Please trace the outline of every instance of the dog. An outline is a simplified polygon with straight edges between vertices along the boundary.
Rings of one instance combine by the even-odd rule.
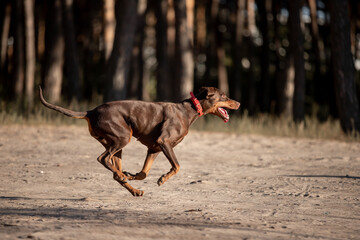
[[[162,151],[171,164],[171,168],[169,172],[161,176],[157,182],[159,186],[163,184],[171,177],[179,172],[180,166],[173,150],[176,145],[181,142],[188,133],[190,127],[201,115],[212,114],[218,116],[226,122],[229,122],[229,115],[226,109],[231,109],[235,110],[240,107],[240,103],[227,97],[223,92],[216,88],[212,87],[202,87],[196,95],[191,92],[191,97],[178,103],[166,102],[150,102],[131,100],[115,101],[105,103],[91,110],[84,112],[75,112],[47,102],[43,96],[41,87],[39,87],[40,100],[44,106],[70,117],[87,120],[90,134],[103,145],[106,149],[97,159],[103,166],[113,172],[113,178],[129,191],[134,196],[142,196],[144,192],[134,188],[127,182],[131,180],[142,180],[146,178],[155,159]],[[142,169],[139,173],[133,174],[123,171],[121,162],[122,156],[122,149],[129,143],[132,136],[133,136],[148,148],[146,158]]]

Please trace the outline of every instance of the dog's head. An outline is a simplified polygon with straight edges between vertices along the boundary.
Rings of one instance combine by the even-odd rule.
[[[212,87],[202,87],[196,95],[202,106],[205,115],[206,114],[213,114],[223,119],[225,123],[229,121],[229,115],[226,109],[231,109],[235,110],[239,108],[240,107],[240,103],[227,97],[225,93],[216,88]]]

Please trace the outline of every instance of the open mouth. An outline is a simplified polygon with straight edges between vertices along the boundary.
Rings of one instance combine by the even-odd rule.
[[[226,109],[219,107],[218,110],[219,113],[221,114],[224,121],[226,124],[229,120],[229,115],[227,111],[226,110]]]

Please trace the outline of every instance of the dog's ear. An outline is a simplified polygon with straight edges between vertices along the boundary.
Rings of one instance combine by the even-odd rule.
[[[199,100],[206,99],[207,94],[208,90],[207,87],[201,87],[196,95],[196,96]]]
[[[199,93],[201,93],[205,91],[207,92],[208,91],[208,87],[202,87],[199,89]]]
[[[208,87],[201,87],[199,90],[199,94],[201,97],[201,99],[208,99],[212,97],[212,95],[213,97],[215,93],[213,89],[214,88]]]

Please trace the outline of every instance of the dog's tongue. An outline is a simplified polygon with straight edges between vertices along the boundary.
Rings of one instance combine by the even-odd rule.
[[[219,110],[219,112],[225,117],[223,119],[226,124],[229,120],[229,116],[226,110],[225,109],[220,107]]]

